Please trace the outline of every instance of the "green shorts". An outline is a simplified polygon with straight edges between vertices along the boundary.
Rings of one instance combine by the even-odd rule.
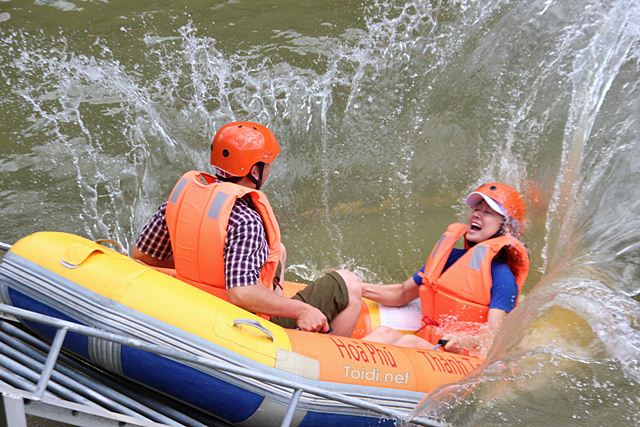
[[[329,323],[342,311],[346,308],[349,302],[348,290],[344,279],[336,272],[332,271],[312,283],[294,295],[292,299],[300,300],[320,310],[326,316]],[[295,329],[297,326],[295,319],[280,317],[271,317],[270,321],[286,328]]]

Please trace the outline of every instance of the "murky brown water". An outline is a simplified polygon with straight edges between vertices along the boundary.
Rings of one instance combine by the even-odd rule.
[[[639,391],[640,195],[639,89],[640,7],[635,1],[598,2],[418,1],[397,2],[229,1],[154,2],[148,1],[0,1],[0,195],[1,241],[10,243],[27,234],[44,229],[69,231],[97,239],[111,236],[130,246],[146,218],[163,201],[180,173],[192,168],[207,169],[208,142],[218,126],[235,118],[260,121],[272,127],[284,147],[266,190],[280,220],[289,254],[289,280],[312,278],[324,269],[344,264],[369,280],[402,281],[418,267],[447,223],[464,217],[463,195],[480,183],[494,178],[512,183],[525,192],[530,208],[527,242],[533,262],[524,304],[510,316],[484,371],[464,384],[444,388],[423,406],[454,424],[566,425],[638,424]]]

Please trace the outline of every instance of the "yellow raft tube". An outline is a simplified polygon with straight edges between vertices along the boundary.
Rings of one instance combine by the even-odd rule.
[[[402,396],[413,402],[442,384],[455,382],[466,376],[482,362],[478,358],[439,351],[405,348],[363,341],[359,339],[285,329],[216,297],[133,260],[111,249],[76,235],[57,232],[39,232],[26,237],[14,244],[0,267],[0,295],[4,303],[38,311],[39,306],[47,307],[79,322],[153,342],[226,360],[255,369],[266,369],[333,387],[341,385],[343,390],[380,399],[386,394],[396,399]],[[379,323],[378,306],[370,301],[365,301],[357,335],[361,336]],[[125,372],[128,363],[121,354],[118,366]],[[83,350],[71,349],[82,354]]]

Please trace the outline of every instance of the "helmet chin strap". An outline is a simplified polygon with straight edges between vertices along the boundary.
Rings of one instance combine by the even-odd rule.
[[[243,178],[241,177],[237,177],[233,176],[223,177],[225,176],[216,175],[216,177],[219,181],[235,183],[238,183],[239,180]]]
[[[259,172],[259,178],[253,177],[255,176],[251,173],[248,174],[248,178],[254,183],[256,190],[260,190],[263,184],[264,163],[259,163],[261,164],[257,164]]]

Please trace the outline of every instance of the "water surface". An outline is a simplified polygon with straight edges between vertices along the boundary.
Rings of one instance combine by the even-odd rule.
[[[145,220],[166,198],[174,182],[186,169],[208,170],[208,146],[216,128],[231,120],[259,120],[273,129],[284,148],[265,189],[274,205],[288,250],[289,280],[313,279],[328,267],[347,266],[372,281],[400,282],[417,269],[448,222],[465,219],[464,195],[484,181],[503,180],[521,189],[530,207],[526,241],[533,261],[523,303],[508,318],[483,370],[467,381],[438,390],[416,409],[456,425],[567,425],[639,424],[640,340],[640,143],[640,5],[635,1],[347,1],[147,1],[13,0],[0,2],[0,217],[3,223],[0,240],[10,243],[37,230],[62,230],[94,238],[115,238],[130,247]]]

